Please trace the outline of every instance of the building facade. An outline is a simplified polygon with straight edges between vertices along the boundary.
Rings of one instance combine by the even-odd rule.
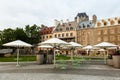
[[[59,38],[63,40],[68,42],[73,41],[85,46],[89,44],[91,45],[95,45],[96,44],[104,41],[113,43],[119,45],[120,45],[120,17],[111,18],[99,20],[98,21],[96,15],[94,15],[92,16],[92,20],[89,20],[89,18],[87,14],[85,13],[78,13],[76,17],[75,16],[74,21],[70,21],[67,19],[64,23],[63,20],[59,21],[58,20],[54,20],[54,27],[45,27],[48,29],[41,29],[40,33],[42,33],[41,36],[41,41],[45,41],[46,40],[54,37]]]

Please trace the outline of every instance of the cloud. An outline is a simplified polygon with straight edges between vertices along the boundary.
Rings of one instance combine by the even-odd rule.
[[[98,19],[119,16],[120,10],[120,4],[119,6],[120,1],[118,0],[113,0],[115,1],[109,0],[83,0],[72,0],[74,1],[66,0],[0,0],[1,5],[0,6],[0,25],[0,30],[3,30],[5,28],[12,27],[10,28],[23,27],[23,29],[25,25],[30,24],[30,25],[35,24],[39,25],[44,24],[50,26],[54,25],[53,24],[53,20],[56,19],[61,20],[62,18],[65,22],[66,19],[74,20],[74,18],[77,14],[79,12],[86,12],[91,18],[93,14],[96,14],[98,17]]]

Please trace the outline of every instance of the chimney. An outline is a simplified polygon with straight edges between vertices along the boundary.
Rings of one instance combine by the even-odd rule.
[[[77,23],[81,22],[80,21],[80,17],[78,15],[77,17]]]
[[[61,20],[60,23],[60,25],[63,25],[63,20]]]
[[[56,26],[59,24],[59,21],[55,19],[54,20],[54,21],[53,25]]]
[[[94,23],[98,22],[97,21],[97,16],[95,15],[92,16],[93,22]]]
[[[66,19],[66,23],[69,23],[69,19]]]

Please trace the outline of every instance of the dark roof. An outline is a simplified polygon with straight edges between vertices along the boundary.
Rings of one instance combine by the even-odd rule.
[[[77,19],[77,16],[82,17],[87,17],[88,19],[88,15],[84,12],[82,13],[78,13],[76,17],[74,18]]]

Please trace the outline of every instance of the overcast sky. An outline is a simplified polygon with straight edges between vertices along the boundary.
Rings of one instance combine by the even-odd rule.
[[[120,14],[120,0],[0,0],[0,30],[2,30],[9,27],[15,29],[17,27],[22,27],[22,28],[26,27],[24,26],[29,24],[30,25],[35,24],[39,25],[43,24],[47,26],[53,26],[53,23],[54,19],[61,20],[65,21],[66,19],[70,19],[68,20],[73,21],[75,16],[76,16],[78,12],[86,12],[89,16],[91,18],[93,14],[97,14],[95,15],[99,18],[98,19],[106,18],[110,18],[118,16],[119,18]]]

